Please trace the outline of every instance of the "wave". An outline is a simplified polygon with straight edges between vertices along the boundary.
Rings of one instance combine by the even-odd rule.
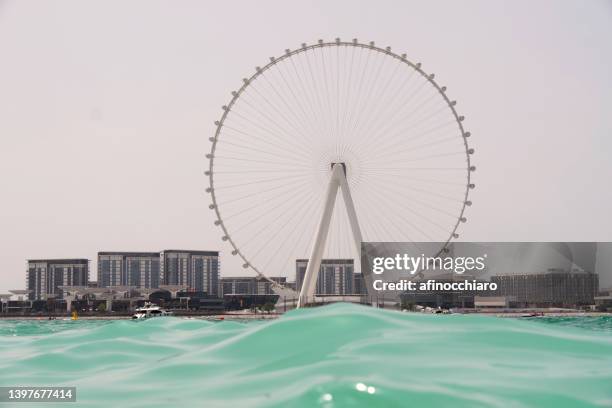
[[[573,407],[612,406],[612,327],[608,317],[590,321],[552,320],[538,319],[534,321],[463,315],[431,315],[396,312],[349,304],[336,304],[323,307],[291,311],[278,319],[245,323],[228,321],[216,322],[195,319],[161,318],[138,321],[0,321],[0,386],[77,386],[77,406],[103,407],[113,404],[122,407],[213,406],[259,407],[280,406],[367,407],[422,406],[483,407]]]

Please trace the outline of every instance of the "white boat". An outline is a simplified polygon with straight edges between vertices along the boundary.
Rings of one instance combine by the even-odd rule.
[[[143,319],[155,317],[167,316],[172,315],[172,312],[167,311],[163,309],[159,306],[149,302],[146,302],[143,306],[136,309],[132,317],[134,319]]]

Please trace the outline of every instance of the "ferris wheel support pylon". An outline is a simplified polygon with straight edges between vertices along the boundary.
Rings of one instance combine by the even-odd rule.
[[[313,239],[313,244],[301,289],[297,305],[298,308],[304,305],[309,299],[313,300],[315,293],[317,280],[326,243],[334,207],[339,188],[342,193],[353,237],[355,247],[358,254],[360,253],[361,249],[362,236],[350,190],[346,177],[346,167],[344,163],[331,163],[331,173],[324,201],[324,205],[321,217]]]

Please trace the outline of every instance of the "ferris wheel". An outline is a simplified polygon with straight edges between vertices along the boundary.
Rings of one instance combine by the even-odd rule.
[[[463,117],[456,112],[456,103],[421,65],[376,44],[336,39],[285,50],[283,55],[271,58],[251,75],[243,79],[217,122],[206,173],[209,178],[210,207],[216,214],[215,224],[222,229],[222,239],[233,246],[232,254],[241,258],[244,267],[267,279],[278,276],[292,277],[297,259],[309,259],[301,295],[313,296],[321,260],[326,258],[359,260],[360,242],[440,242],[439,254],[451,240],[458,238],[458,226],[465,221],[466,206],[470,206],[469,192],[474,186],[471,180],[473,149],[468,146],[469,133],[464,130]]]

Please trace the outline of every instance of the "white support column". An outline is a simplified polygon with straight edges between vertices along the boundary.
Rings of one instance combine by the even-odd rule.
[[[340,186],[348,215],[349,221],[353,235],[355,247],[358,255],[361,253],[361,248],[362,236],[355,209],[354,205],[347,180],[345,174],[342,174],[340,181]],[[340,167],[339,165],[334,167]]]
[[[342,190],[343,197],[348,215],[357,252],[359,255],[362,237],[348,183],[346,179],[345,166],[340,163],[333,165],[324,203],[323,211],[314,238],[313,245],[307,266],[298,301],[297,307],[301,307],[306,303],[313,300],[315,294],[316,286],[324,249],[328,235],[331,219],[337,195],[338,189]]]

